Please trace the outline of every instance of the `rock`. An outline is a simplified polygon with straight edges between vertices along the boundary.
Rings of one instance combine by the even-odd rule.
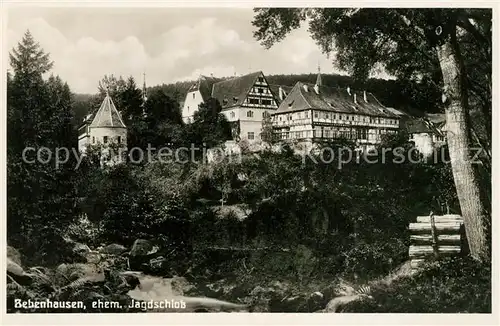
[[[22,264],[21,260],[21,256],[20,252],[16,249],[10,246],[7,246],[7,258],[8,258],[13,262],[21,266]]]
[[[79,254],[84,255],[92,251],[91,250],[86,244],[84,244],[80,243],[76,242],[75,242],[72,250],[75,254]]]
[[[110,244],[100,249],[99,252],[104,254],[115,255],[120,255],[127,251],[127,249],[125,246],[118,244],[112,243],[114,244]]]
[[[372,299],[372,297],[368,295],[364,294],[357,294],[355,295],[341,296],[333,299],[329,302],[323,312],[332,313],[336,313],[341,312],[342,308],[349,303],[355,301],[368,299]]]
[[[158,255],[159,248],[153,245],[150,241],[142,239],[137,239],[134,243],[130,251],[129,256],[129,265],[130,269],[135,270],[140,270],[148,272],[158,273],[158,270],[154,271],[151,265],[157,266],[160,264],[160,260],[154,260]]]
[[[132,246],[131,250],[130,251],[130,257],[146,256],[152,253],[154,253],[154,248],[155,248],[151,242],[147,240],[141,239],[137,239]]]
[[[325,296],[320,292],[317,292],[319,291],[311,293],[307,301],[308,311],[309,312],[314,312],[320,310],[324,308],[326,304],[325,300]]]
[[[7,273],[8,273],[14,276],[24,276],[25,274],[24,269],[17,263],[13,261],[8,257],[7,260]]]
[[[195,287],[194,286],[194,285],[188,282],[185,277],[179,277],[175,276],[170,280],[173,293],[177,295],[183,295],[188,292]]]
[[[308,312],[307,305],[307,296],[299,295],[292,296],[283,298],[275,297],[270,300],[269,304],[269,308],[270,312]]]
[[[72,264],[63,264],[59,265],[56,269],[56,280],[59,285],[66,285],[71,282],[83,277],[89,277],[97,274],[98,272],[95,265],[89,264],[77,263]]]
[[[87,263],[97,264],[103,260],[103,254],[100,253],[96,251],[90,251],[85,254],[85,258]]]

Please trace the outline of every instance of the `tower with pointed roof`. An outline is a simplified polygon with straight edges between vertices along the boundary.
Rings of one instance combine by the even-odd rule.
[[[85,125],[86,135],[79,144],[79,150],[84,153],[87,151],[88,144],[95,146],[100,145],[104,148],[108,148],[112,146],[123,148],[125,153],[127,141],[127,128],[122,119],[121,115],[114,104],[110,96],[108,91],[106,91],[106,95],[97,112],[89,124],[90,116],[87,117],[87,122]]]

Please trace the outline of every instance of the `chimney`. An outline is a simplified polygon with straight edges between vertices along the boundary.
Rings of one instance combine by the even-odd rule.
[[[213,79],[213,73],[212,73],[210,75]]]
[[[369,102],[367,100],[367,96],[366,91],[363,91],[363,95],[365,103],[366,102]]]
[[[354,93],[354,103],[357,104],[357,100],[356,93]]]
[[[308,92],[308,86],[309,85],[305,84],[304,83],[303,88],[305,91],[306,92]]]
[[[348,85],[347,90],[348,94],[351,95],[350,88]]]
[[[319,85],[317,84],[315,84],[314,89],[315,93],[318,94],[319,94]]]

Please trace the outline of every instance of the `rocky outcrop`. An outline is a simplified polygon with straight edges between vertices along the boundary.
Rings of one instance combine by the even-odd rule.
[[[127,250],[127,248],[125,246],[118,244],[113,243],[105,246],[99,249],[99,252],[104,254],[113,255],[120,255],[126,252]]]

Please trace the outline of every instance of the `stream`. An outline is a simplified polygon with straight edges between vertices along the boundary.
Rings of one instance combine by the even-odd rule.
[[[221,311],[225,312],[236,311],[249,311],[247,306],[207,297],[192,297],[184,295],[183,286],[189,286],[183,278],[165,278],[149,275],[139,272],[124,272],[123,275],[135,275],[139,280],[139,284],[135,289],[131,290],[127,293],[132,299],[143,301],[141,305],[147,305],[147,312],[212,312]],[[161,308],[157,306],[161,304]]]

